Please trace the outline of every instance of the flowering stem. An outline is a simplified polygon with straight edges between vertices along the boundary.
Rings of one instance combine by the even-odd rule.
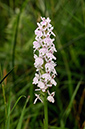
[[[48,113],[47,100],[46,96],[47,96],[45,93],[44,102],[44,119],[45,117],[44,122],[44,129],[48,129]]]

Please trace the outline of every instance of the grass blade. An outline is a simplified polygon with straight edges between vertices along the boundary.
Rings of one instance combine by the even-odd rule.
[[[82,79],[78,82],[78,83],[72,96],[69,104],[63,115],[63,120],[60,121],[65,123],[64,124],[65,126],[66,120],[71,110],[73,102],[74,99],[80,86]]]
[[[23,95],[19,97],[13,107],[10,113],[11,114],[19,101],[22,97],[26,97],[25,98],[27,97]]]
[[[7,116],[6,120],[5,129],[9,129],[10,127],[10,114],[9,116],[10,112],[10,108],[11,102],[11,97],[9,96],[8,104],[7,111]]]
[[[12,72],[14,68],[13,69],[9,71],[5,77],[0,81],[0,85],[8,75]]]
[[[50,129],[67,129],[69,128],[64,128],[53,126],[51,126]]]
[[[27,97],[29,98],[27,98],[24,106],[19,120],[18,124],[16,129],[21,129],[23,119],[25,111],[26,106],[28,101],[29,101],[30,96]]]

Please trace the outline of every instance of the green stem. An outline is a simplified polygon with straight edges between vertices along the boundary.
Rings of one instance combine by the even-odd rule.
[[[15,63],[15,52],[17,40],[18,34],[19,25],[21,14],[23,10],[27,4],[28,0],[25,0],[22,5],[20,9],[20,11],[18,15],[17,14],[16,25],[15,32],[13,44],[13,48],[12,59],[12,66],[14,69]],[[13,70],[13,82],[15,82],[15,74]]]
[[[44,129],[48,129],[48,112],[47,101],[47,97],[45,96],[47,96],[45,92],[44,103],[44,119],[45,117],[44,122]]]
[[[4,101],[5,109],[5,116],[7,119],[7,109],[6,102],[5,91],[4,84],[2,84],[2,88]]]
[[[2,83],[4,79],[3,78],[0,82],[2,89],[3,96],[5,109],[5,118],[7,118],[7,108],[6,101],[5,88],[3,83]],[[3,67],[1,65],[0,67],[1,77],[2,79],[2,71]]]
[[[12,60],[12,66],[14,69],[15,63],[15,52],[17,39],[18,34],[18,30],[20,18],[20,14],[22,13],[19,13],[16,20],[17,20],[15,32],[14,40],[13,47]],[[15,74],[13,70],[13,83],[15,80]]]

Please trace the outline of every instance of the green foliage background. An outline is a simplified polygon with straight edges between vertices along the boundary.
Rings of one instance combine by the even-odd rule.
[[[58,72],[58,76],[56,77],[57,85],[56,87],[53,87],[56,92],[55,99],[55,104],[48,103],[49,129],[84,129],[85,127],[85,68],[85,0],[19,0],[0,0],[0,82],[6,74],[13,68],[12,72],[8,76],[0,85],[0,129],[43,129],[43,104],[39,102],[35,105],[33,105],[34,97],[35,99],[34,92],[35,86],[31,84],[35,73],[33,53],[33,42],[35,39],[34,31],[36,28],[41,16],[49,17],[51,19],[51,23],[54,27],[54,32],[56,35],[55,42],[54,42],[58,52],[54,54],[57,58],[57,64],[56,71]]]

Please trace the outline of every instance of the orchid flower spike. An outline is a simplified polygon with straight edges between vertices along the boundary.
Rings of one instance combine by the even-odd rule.
[[[34,58],[35,60],[34,65],[36,69],[36,71],[35,76],[33,80],[33,85],[34,83],[37,87],[38,88],[34,90],[39,93],[34,95],[36,96],[36,99],[34,100],[34,104],[36,103],[38,99],[42,102],[44,101],[39,97],[43,95],[42,94],[48,93],[47,100],[50,102],[54,103],[55,100],[54,99],[55,92],[50,93],[49,91],[50,89],[53,85],[56,86],[57,84],[57,82],[53,79],[56,77],[57,73],[55,69],[56,63],[53,61],[56,60],[56,57],[53,55],[55,51],[56,53],[57,51],[53,42],[54,42],[55,39],[50,37],[52,36],[51,35],[55,36],[55,35],[52,30],[53,30],[53,28],[51,24],[50,23],[51,21],[48,16],[47,20],[45,17],[41,17],[41,22],[36,24],[38,25],[38,26],[35,31],[35,35],[36,35],[34,43],[33,41],[34,54]]]

